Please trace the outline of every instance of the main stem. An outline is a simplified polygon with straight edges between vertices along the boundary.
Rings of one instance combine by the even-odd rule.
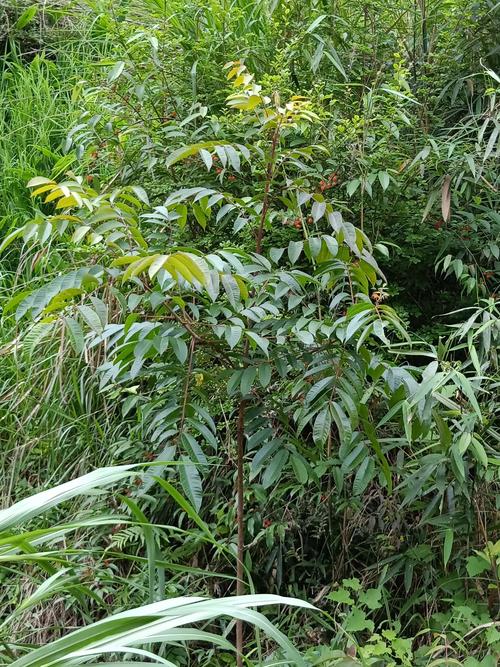
[[[244,444],[244,429],[246,402],[244,398],[239,401],[237,430],[237,550],[237,595],[245,594],[244,569]],[[265,222],[269,205],[271,183],[274,175],[275,161],[280,132],[280,123],[278,122],[272,136],[269,160],[267,165],[263,204],[259,225],[256,237],[256,253],[260,254],[262,250],[262,242]],[[237,667],[243,667],[243,622],[237,619],[236,626]],[[248,349],[248,341],[246,341],[245,350],[245,356]]]
[[[242,398],[239,403],[237,429],[237,595],[242,595],[245,593],[244,572],[244,428],[246,401]],[[241,620],[238,620],[236,626],[237,667],[243,667],[243,624]]]

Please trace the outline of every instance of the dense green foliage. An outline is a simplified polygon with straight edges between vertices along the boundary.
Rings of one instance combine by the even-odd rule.
[[[500,451],[498,343],[500,339],[500,233],[498,156],[500,143],[499,8],[493,0],[189,0],[87,0],[67,5],[50,1],[37,4],[13,3],[0,8],[0,308],[0,390],[2,507],[0,514],[0,661],[11,665],[116,664],[239,664],[495,667],[500,655]],[[263,615],[248,607],[286,604]]]

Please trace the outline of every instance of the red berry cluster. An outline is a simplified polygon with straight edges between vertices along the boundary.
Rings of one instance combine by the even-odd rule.
[[[215,167],[215,171],[218,176],[219,174],[223,173],[224,169],[222,166],[215,166]],[[231,182],[233,182],[237,180],[237,176],[233,174],[229,174],[227,178]],[[219,162],[219,157],[216,155],[212,155],[212,160],[214,164],[215,165]]]
[[[283,225],[288,226],[286,225],[290,225],[294,226],[297,230],[302,228],[302,222],[300,217],[298,217],[294,219],[284,219],[283,221]]]
[[[265,528],[269,528],[272,524],[272,521],[269,519],[264,519],[263,523],[263,527]]]
[[[282,224],[285,226],[290,225],[294,226],[298,230],[302,228],[302,219],[299,217],[292,219],[284,219]],[[313,224],[314,221],[312,216],[307,216],[306,221],[309,225]]]
[[[460,237],[461,240],[468,241],[470,240],[470,232],[472,231],[472,227],[469,225],[464,225],[458,229]]]
[[[322,192],[331,188],[339,184],[339,179],[337,173],[333,173],[329,176],[327,181],[323,180],[321,180],[319,184],[319,188]]]

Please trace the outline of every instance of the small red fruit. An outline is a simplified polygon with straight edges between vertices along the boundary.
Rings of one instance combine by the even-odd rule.
[[[216,169],[216,173],[219,174],[224,170],[220,167],[217,167]]]
[[[263,522],[263,527],[266,528],[270,527],[272,525],[272,521],[269,519],[265,519]]]
[[[236,180],[236,176],[232,174],[228,176],[228,180],[233,182],[234,181]]]

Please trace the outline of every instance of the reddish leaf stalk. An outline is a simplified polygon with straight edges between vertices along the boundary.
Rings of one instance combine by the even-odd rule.
[[[264,230],[264,226],[269,206],[269,198],[271,185],[274,174],[275,161],[276,151],[279,139],[280,129],[280,124],[278,123],[273,134],[271,146],[271,152],[269,161],[267,166],[263,205],[260,221],[256,237],[256,253],[260,254],[262,250],[262,242]]]

